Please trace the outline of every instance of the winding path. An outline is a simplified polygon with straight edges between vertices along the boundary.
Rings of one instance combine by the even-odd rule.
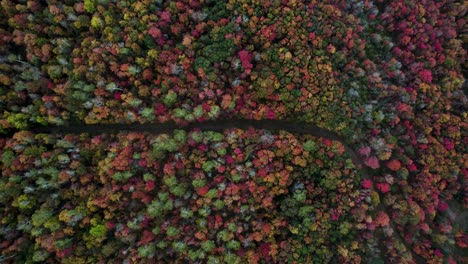
[[[38,133],[50,133],[57,134],[66,133],[87,133],[94,135],[104,133],[117,133],[123,131],[150,132],[155,134],[170,133],[176,129],[181,129],[187,131],[198,129],[205,131],[214,131],[221,132],[227,129],[237,128],[245,130],[250,128],[261,129],[272,131],[286,131],[291,133],[304,134],[331,139],[342,143],[347,153],[349,153],[354,164],[362,173],[364,179],[372,180],[368,169],[359,155],[348,144],[346,139],[334,132],[314,125],[309,123],[304,123],[282,120],[259,120],[237,119],[232,119],[228,120],[220,120],[189,123],[182,125],[177,124],[171,121],[163,123],[143,124],[98,124],[94,125],[78,124],[61,126],[43,127],[33,128],[32,131]],[[400,241],[409,250],[417,264],[422,263],[426,263],[425,259],[414,251],[411,245],[407,243],[395,227],[392,219],[390,219],[390,226],[393,230],[393,233]],[[374,209],[377,211],[383,211],[390,215],[390,209],[382,202]],[[371,191],[376,191],[373,185]]]
[[[88,133],[94,135],[104,133],[117,133],[123,131],[148,132],[156,134],[167,133],[172,133],[173,130],[178,129],[189,131],[195,129],[199,129],[205,131],[214,131],[221,132],[227,129],[237,128],[246,130],[252,127],[256,129],[262,129],[272,131],[278,131],[282,130],[299,134],[306,134],[318,137],[322,137],[341,142],[345,146],[345,150],[350,154],[354,164],[357,168],[361,169],[365,166],[362,161],[353,149],[347,144],[345,139],[336,133],[327,129],[321,128],[309,123],[301,123],[283,120],[260,120],[238,119],[233,119],[229,120],[220,120],[199,122],[180,125],[172,121],[163,123],[143,124],[96,124],[92,125],[80,124],[73,124],[62,126],[40,127],[31,129],[34,133]]]

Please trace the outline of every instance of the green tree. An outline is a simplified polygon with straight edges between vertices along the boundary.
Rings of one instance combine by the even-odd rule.
[[[85,11],[90,12],[88,13],[92,13],[96,11],[96,9],[95,0],[85,0],[84,3],[84,7]]]

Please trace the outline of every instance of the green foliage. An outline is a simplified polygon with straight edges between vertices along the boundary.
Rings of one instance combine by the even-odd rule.
[[[228,224],[228,230],[232,232],[236,231],[237,227],[236,224],[231,222],[231,223]]]
[[[192,181],[192,185],[196,188],[201,188],[205,186],[206,185],[206,181],[203,179],[196,179]]]
[[[152,121],[156,119],[156,117],[152,108],[146,108],[148,107],[141,109],[141,115],[146,119],[149,121]]]
[[[173,175],[170,176],[166,177],[165,176],[164,181],[165,185],[169,187],[174,187],[177,183],[177,178]]]
[[[208,112],[208,117],[212,119],[216,119],[219,116],[220,112],[220,107],[216,105],[215,105],[213,106],[212,106],[209,113]]]
[[[188,255],[190,259],[190,260],[194,261],[198,259],[203,257],[204,255],[203,251],[199,250],[189,250]]]
[[[216,246],[214,242],[210,240],[205,240],[207,241],[203,241],[201,244],[202,249],[206,252],[209,252],[215,248]]]
[[[166,232],[167,236],[172,237],[173,237],[177,236],[180,232],[178,228],[171,226],[169,226],[166,230]]]
[[[154,141],[156,142],[152,145],[153,149],[153,152],[152,152],[155,158],[163,158],[166,152],[174,152],[179,148],[180,144],[174,139],[170,137],[166,134],[160,136]]]
[[[96,10],[95,0],[86,0],[84,1],[84,5],[85,11],[86,11],[90,13],[94,13]]]
[[[170,192],[174,195],[178,197],[183,197],[186,193],[186,189],[183,185],[179,184],[179,185],[174,186],[170,188]]]
[[[174,117],[178,118],[182,118],[184,119],[191,113],[188,110],[180,108],[175,108],[173,112]]]
[[[208,2],[207,0],[207,6],[203,8],[203,13],[206,14],[206,19],[211,20],[216,20],[214,21],[224,18],[229,17],[230,13],[230,9],[229,11],[226,6],[226,2],[213,0],[209,0]]]
[[[169,244],[165,241],[160,241],[156,244],[157,248],[161,249],[165,249],[168,245]]]
[[[235,240],[230,240],[232,241],[228,241],[226,245],[228,249],[234,250],[238,250],[240,247],[240,242]]]
[[[234,174],[233,176],[232,174],[232,180],[235,182],[240,182],[242,179],[242,175],[238,174]]]
[[[327,190],[332,191],[336,190],[337,186],[339,182],[340,181],[335,178],[330,176],[326,177],[325,175],[320,181],[320,186]]]
[[[143,101],[139,99],[135,98],[132,99],[128,102],[130,106],[137,108],[138,107],[141,105]]]
[[[153,244],[149,244],[147,245],[146,245],[138,247],[138,255],[143,258],[152,257],[156,254],[156,246]]]
[[[112,176],[113,179],[120,182],[124,182],[128,180],[128,179],[132,177],[132,173],[129,171],[121,172],[119,171],[115,173]]]
[[[144,181],[146,182],[150,181],[154,181],[156,179],[154,175],[150,173],[145,173],[143,176]]]
[[[32,222],[33,226],[38,227],[43,226],[53,215],[53,211],[49,209],[41,209],[37,211],[32,215]]]
[[[3,154],[2,152],[2,156],[1,160],[4,166],[9,167],[12,165],[15,158],[13,151],[9,150],[4,150]]]
[[[32,209],[35,204],[33,197],[29,196],[25,194],[21,194],[17,199],[16,203],[12,205],[19,207],[18,208],[25,210],[23,209]]]
[[[220,142],[222,141],[224,137],[223,134],[216,132],[211,131],[208,131],[204,132],[204,138],[210,142]],[[214,108],[213,106],[212,109]],[[219,110],[219,107],[218,108]]]
[[[231,233],[227,230],[221,230],[219,233],[218,231],[217,238],[225,242],[229,241],[231,237],[230,234]]]
[[[138,220],[138,219],[135,218],[130,221],[127,221],[126,225],[131,229],[134,230],[140,230],[141,228],[141,226]]]
[[[293,195],[294,199],[299,202],[304,202],[306,199],[306,190],[296,190]]]
[[[203,36],[200,38],[201,42],[193,44],[196,48],[198,44],[202,48],[200,53],[197,57],[194,62],[194,69],[202,68],[206,72],[211,72],[214,63],[226,61],[228,57],[233,56],[235,52],[235,45],[233,39],[226,39],[224,35],[235,32],[235,27],[234,23],[230,23],[225,26],[221,27],[215,27],[210,31],[209,35]]]
[[[32,261],[35,262],[44,262],[49,257],[50,253],[45,250],[37,250],[39,251],[34,251],[32,258]]]
[[[221,264],[222,262],[219,258],[219,257],[211,255],[207,257],[209,258],[208,259],[207,264]]]
[[[64,238],[66,239],[56,240],[54,244],[57,249],[62,250],[67,248],[71,246],[73,242],[73,239],[71,238]]]
[[[122,90],[122,89],[118,87],[116,83],[112,82],[111,82],[107,84],[105,89],[111,92],[114,92],[118,90]]]
[[[173,137],[177,142],[184,143],[186,142],[187,134],[184,130],[174,130],[174,134]]]
[[[311,152],[313,152],[317,149],[315,141],[311,140],[307,140],[303,145],[304,150]]]
[[[149,216],[154,218],[157,217],[161,217],[162,211],[163,213],[164,204],[160,201],[153,201],[149,206],[148,204],[147,212]]]
[[[170,90],[166,95],[163,100],[164,104],[168,107],[172,106],[177,100],[177,95],[174,91]]]
[[[339,232],[343,235],[347,235],[350,231],[352,228],[352,224],[346,221],[342,223],[341,223],[339,227]]]
[[[58,139],[56,142],[56,147],[60,148],[69,149],[73,148],[75,147],[73,143],[65,139]]]
[[[301,206],[298,213],[299,217],[304,218],[306,218],[310,216],[310,214],[314,212],[314,207],[312,206]]]
[[[201,68],[207,71],[210,69],[211,69],[211,62],[208,58],[202,57],[197,57],[194,62],[194,68],[196,69]]]
[[[220,148],[222,147],[218,148],[217,147],[216,152],[221,156],[225,156],[227,154],[227,150],[224,148]]]
[[[47,150],[47,148],[43,146],[40,146],[35,145],[25,148],[25,149],[23,153],[28,156],[33,157],[40,157],[42,153],[46,152]]]
[[[179,241],[176,241],[172,243],[172,246],[176,252],[182,253],[183,252],[187,249],[187,245],[183,242]]]
[[[218,165],[216,161],[208,160],[209,161],[204,162],[202,166],[203,170],[206,172],[208,172],[217,167]]]
[[[209,214],[210,216],[211,210],[209,206],[205,206],[203,207],[198,210],[198,214],[203,217],[208,217]]]
[[[31,222],[28,220],[23,220],[22,222],[18,221],[18,223],[16,227],[16,229],[21,231],[24,232],[29,232],[27,233],[31,232],[32,228]]]
[[[118,252],[121,247],[122,249],[123,243],[119,241],[111,240],[102,246],[102,254],[106,257],[111,257]]]
[[[196,106],[193,110],[193,115],[197,118],[199,118],[203,116],[204,112],[202,106],[203,105],[200,105]]]
[[[102,224],[98,224],[93,226],[92,226],[89,232],[91,236],[95,237],[96,238],[104,238],[106,236],[107,230],[106,226]]]
[[[207,197],[212,199],[216,197],[218,193],[218,190],[216,189],[211,189],[207,192],[206,197]]]
[[[61,154],[57,156],[57,159],[60,164],[68,164],[70,161],[70,157],[66,154]]]
[[[227,264],[237,264],[242,263],[241,260],[235,253],[227,252],[225,256],[224,257],[224,262]]]
[[[173,208],[173,201],[169,199],[168,193],[159,193],[158,195],[159,199],[158,200],[154,200],[148,205],[147,210],[148,215],[153,218],[159,218],[163,217],[164,212],[171,211]]]
[[[141,70],[137,67],[133,65],[131,65],[130,67],[129,65],[128,71],[130,75],[134,76],[138,74],[138,72],[139,74]]]
[[[293,218],[297,217],[298,211],[300,207],[300,204],[298,200],[293,197],[287,197],[281,201],[280,207],[283,215],[295,219]],[[302,193],[301,192],[298,198],[301,198]]]
[[[194,131],[191,133],[191,137],[195,142],[200,143],[201,143],[204,137],[203,133],[199,131]]]
[[[152,229],[152,233],[156,235],[157,235],[161,233],[161,228],[160,227],[156,227]]]
[[[8,123],[9,123],[15,128],[20,130],[24,130],[28,129],[29,125],[28,123],[29,117],[27,114],[21,113],[15,113],[5,112],[4,115],[5,116]]]
[[[30,232],[31,236],[34,237],[38,237],[42,235],[43,235],[43,234],[45,230],[44,228],[40,227],[33,227]]]
[[[181,208],[180,212],[180,216],[185,219],[189,219],[189,218],[193,217],[193,211],[189,208]]]
[[[224,208],[224,202],[222,200],[218,199],[212,204],[214,205],[216,209],[220,210]]]
[[[45,223],[44,222],[44,227],[49,229],[50,231],[54,232],[60,229],[61,227],[60,223],[57,218],[58,217],[54,217],[50,219]]]
[[[94,28],[98,29],[103,27],[104,26],[104,22],[98,15],[94,15],[91,20],[91,26]]]

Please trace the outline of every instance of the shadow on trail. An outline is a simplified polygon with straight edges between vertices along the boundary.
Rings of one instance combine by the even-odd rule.
[[[40,127],[31,129],[32,132],[39,133],[65,134],[69,133],[74,134],[83,133],[87,133],[91,135],[96,135],[104,133],[117,133],[125,131],[138,132],[147,132],[157,134],[171,133],[177,129],[188,131],[199,129],[203,131],[214,131],[221,132],[227,129],[231,129],[236,128],[246,130],[250,128],[267,130],[272,131],[285,131],[300,134],[306,134],[318,137],[322,137],[341,142],[345,147],[346,151],[351,154],[354,163],[360,170],[363,166],[363,162],[351,147],[348,146],[345,139],[336,133],[327,129],[321,128],[309,123],[304,123],[282,120],[258,120],[236,119],[230,120],[221,120],[197,122],[184,124],[180,125],[173,122],[146,124],[94,124],[90,125],[82,124],[73,124],[62,126]]]

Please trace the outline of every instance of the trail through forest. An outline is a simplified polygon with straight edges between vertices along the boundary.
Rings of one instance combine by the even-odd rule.
[[[250,128],[267,130],[273,132],[282,130],[292,133],[321,137],[337,141],[343,144],[346,152],[350,155],[353,162],[357,169],[361,171],[363,179],[373,180],[369,171],[361,158],[352,147],[348,144],[347,140],[333,131],[318,127],[310,123],[304,123],[282,120],[259,120],[234,119],[230,120],[220,120],[189,123],[180,125],[173,122],[145,124],[95,124],[91,125],[83,124],[71,124],[63,126],[44,127],[40,127],[32,129],[33,132],[38,133],[67,134],[87,133],[91,135],[95,135],[104,133],[135,132],[146,132],[154,134],[172,133],[173,130],[179,129],[187,131],[191,131],[195,129],[199,129],[203,131],[214,131],[221,132],[227,129],[231,129],[236,128],[246,130]],[[425,260],[414,251],[412,246],[407,243],[402,236],[390,218],[390,225],[393,230],[393,232],[411,253],[416,263],[425,263]],[[390,209],[381,202],[377,207],[375,211],[383,211],[390,215]],[[373,185],[371,191],[376,191]]]

